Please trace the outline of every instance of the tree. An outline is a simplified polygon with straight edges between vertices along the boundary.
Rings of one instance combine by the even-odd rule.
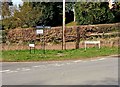
[[[29,2],[24,2],[23,6],[20,6],[18,11],[17,8],[14,13],[14,18],[18,23],[18,24],[17,28],[18,26],[23,27],[29,27],[33,26],[33,23],[32,23],[34,20],[37,14],[35,16],[35,13],[33,13],[34,11],[31,6]]]
[[[113,13],[109,10],[108,3],[106,2],[96,2],[98,3],[90,2],[79,2],[81,3],[76,3],[75,6],[76,10],[75,8],[76,14],[76,19],[79,25],[80,24],[95,24],[104,23],[108,23],[113,22],[113,20],[115,17]]]
[[[61,24],[62,24],[62,3],[58,2],[60,3],[56,2],[32,2],[31,5],[32,3],[32,8],[37,9],[39,10],[37,11],[41,10],[42,14],[42,15],[37,18],[37,25],[46,25],[55,26]]]
[[[120,20],[120,2],[116,2],[111,10],[111,11],[114,15],[115,16],[114,21],[115,22],[120,22],[119,18]]]
[[[66,14],[66,24],[72,21],[74,21],[74,11],[73,10],[74,6],[74,2],[66,2],[65,6]]]
[[[10,17],[11,13],[9,7],[10,6],[14,4],[11,2],[2,2],[1,6],[2,4],[2,17],[3,19],[6,18]]]
[[[15,19],[20,22],[21,20],[21,24],[19,25],[23,26],[32,27],[38,25],[46,25],[55,26],[60,24],[61,23],[62,25],[62,14],[61,16],[62,8],[61,10],[62,6],[62,3],[57,3],[53,2],[49,3],[45,2],[25,2],[24,1],[23,6],[20,7],[20,9],[15,11],[14,16]]]

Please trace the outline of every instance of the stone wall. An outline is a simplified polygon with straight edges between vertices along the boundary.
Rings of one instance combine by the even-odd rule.
[[[120,23],[115,23],[113,24],[105,24],[93,25],[89,25],[73,26],[67,26],[66,29],[65,33],[67,34],[65,34],[66,40],[67,42],[71,41],[75,41],[77,37],[76,38],[77,34],[77,33],[80,33],[80,38],[85,40],[86,39],[91,37],[91,33],[96,33],[94,34],[103,33],[103,34],[106,33],[114,31],[118,31],[120,28]],[[36,35],[36,30],[33,28],[15,28],[17,29],[12,29],[4,32],[8,33],[6,35],[6,41],[12,42],[14,43],[23,42],[27,42],[32,40],[39,41],[39,40],[42,41],[43,39],[43,35]],[[49,42],[61,42],[62,40],[62,27],[53,27],[50,29],[46,29],[45,32],[46,41]],[[76,33],[77,28],[81,30],[78,32],[77,31]]]

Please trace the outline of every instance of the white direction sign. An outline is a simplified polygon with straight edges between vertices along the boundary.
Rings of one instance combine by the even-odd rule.
[[[29,44],[29,47],[35,47],[35,44]]]
[[[39,30],[36,30],[36,34],[43,34],[43,29]]]

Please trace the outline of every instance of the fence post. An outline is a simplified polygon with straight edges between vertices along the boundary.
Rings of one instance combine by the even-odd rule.
[[[79,49],[80,37],[80,30],[78,26],[76,29],[77,36],[76,39],[76,49]]]

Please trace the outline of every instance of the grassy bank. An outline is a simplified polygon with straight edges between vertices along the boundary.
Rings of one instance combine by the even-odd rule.
[[[43,54],[43,50],[35,50],[35,54],[33,51],[31,55],[29,51],[30,50],[24,50],[4,51],[2,53],[2,61],[12,61],[10,62],[15,61],[39,61],[54,60],[61,60],[76,59],[81,59],[90,58],[102,56],[106,56],[116,54],[118,54],[118,48],[116,47],[111,47],[113,48],[107,47],[103,47],[100,49],[93,47],[95,48],[88,48],[85,52],[85,49],[81,48],[83,49],[71,50],[46,50],[46,52],[47,53]]]

